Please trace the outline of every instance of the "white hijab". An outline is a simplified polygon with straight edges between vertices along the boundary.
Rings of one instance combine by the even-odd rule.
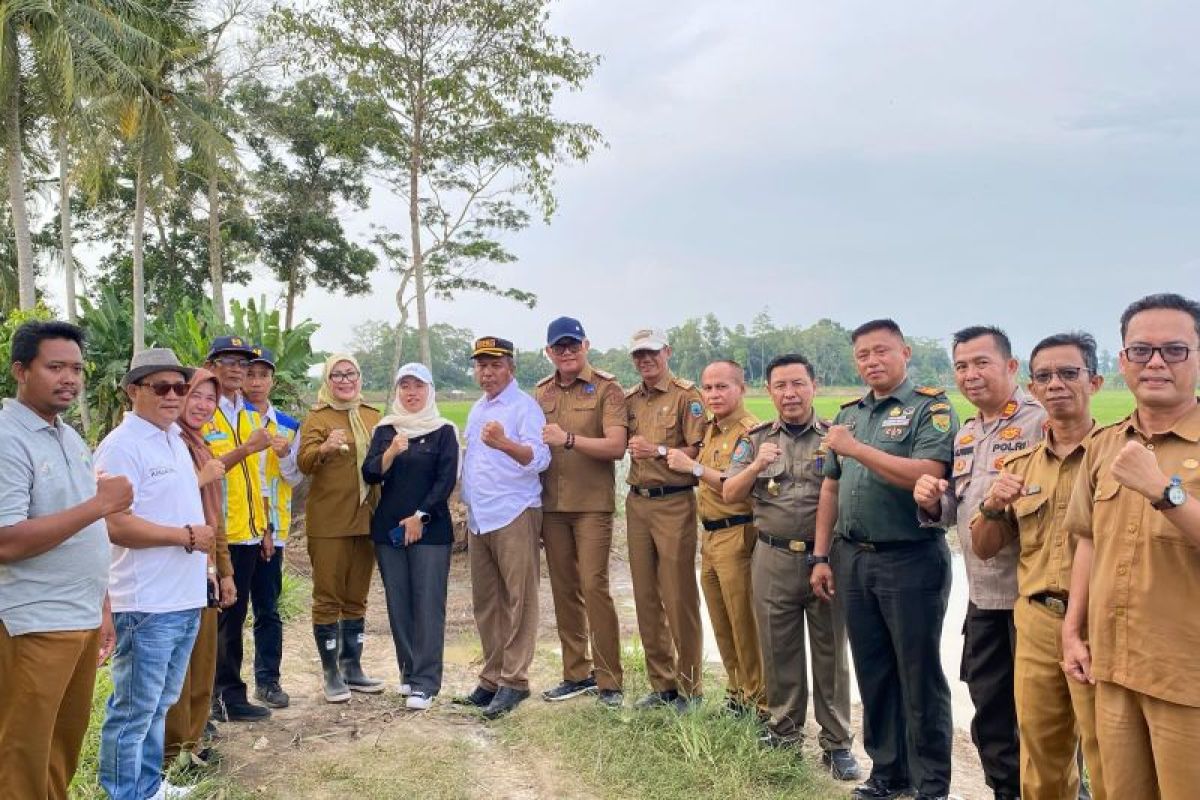
[[[403,365],[397,372],[394,383],[395,387],[389,413],[380,420],[376,428],[388,425],[394,427],[398,435],[411,439],[430,434],[446,425],[450,425],[454,429],[456,441],[458,437],[458,430],[454,423],[440,415],[435,398],[436,394],[431,373],[425,365],[415,362]],[[425,406],[417,412],[410,412],[405,409],[400,397],[400,379],[412,376],[429,386]]]

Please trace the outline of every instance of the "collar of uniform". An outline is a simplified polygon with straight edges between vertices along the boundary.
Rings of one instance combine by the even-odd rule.
[[[1192,443],[1200,442],[1200,398],[1197,398],[1197,403],[1169,429],[1169,432]],[[1121,424],[1128,429],[1134,430],[1145,438],[1149,438],[1138,426],[1136,410]]]
[[[219,408],[226,413],[227,416],[235,416],[246,407],[241,392],[236,392],[234,399],[230,400],[224,393],[220,394],[218,401]]]
[[[482,399],[485,403],[492,404],[500,404],[504,405],[509,404],[514,396],[520,392],[517,380],[514,376],[505,388],[493,398],[488,398],[485,393]]]
[[[1079,451],[1086,451],[1091,444],[1093,439],[1099,429],[1093,417],[1091,427],[1082,439],[1071,452],[1061,457],[1057,455],[1051,446],[1053,442],[1053,429],[1047,423],[1044,429],[1045,434],[1043,440],[1039,445],[1044,451],[1046,457],[1058,460],[1064,460]]]
[[[124,422],[132,426],[135,433],[139,434],[148,439],[165,433],[169,434],[179,431],[178,424],[174,422],[165,430],[153,424],[133,411],[125,413]]]
[[[657,383],[652,386],[647,387],[644,380],[641,383],[640,388],[641,394],[647,394],[647,389],[651,389],[661,393],[667,392],[674,376],[669,369],[663,372],[663,377]]]
[[[8,398],[3,401],[3,410],[25,427],[31,431],[38,431],[47,428],[61,428],[61,416],[56,416],[55,421],[52,425],[17,398]]]
[[[906,376],[905,379],[886,395],[876,398],[873,390],[866,393],[860,403],[876,406],[880,405],[885,401],[889,399],[894,399],[902,404],[911,399],[915,394],[914,385],[910,377]]]
[[[728,432],[729,429],[738,424],[743,420],[752,416],[743,406],[736,411],[720,419],[714,417],[713,424],[723,433]]]
[[[565,386],[559,381],[559,377],[556,371],[553,382],[560,388],[566,389],[574,385],[575,382],[581,381],[588,384],[593,383],[594,371],[590,364],[585,362],[584,366],[574,380],[569,384]]]
[[[802,424],[805,426],[801,429],[801,434],[806,433],[807,431],[818,427],[820,421],[814,409],[813,409],[807,422]],[[775,434],[781,431],[788,432],[785,426],[789,424],[777,417],[771,424],[770,433]]]

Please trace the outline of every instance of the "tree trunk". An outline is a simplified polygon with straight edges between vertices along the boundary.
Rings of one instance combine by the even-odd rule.
[[[66,121],[60,121],[58,129],[59,184],[61,255],[65,284],[66,303],[68,320],[72,323],[78,322],[75,273],[73,257],[73,244],[72,217],[70,205],[69,145]],[[81,424],[85,437],[90,427],[90,415],[86,390],[86,381],[81,383],[78,398]]]
[[[31,309],[36,303],[35,277],[31,236],[26,202],[20,112],[20,88],[19,57],[15,26],[9,25],[4,28],[3,59],[9,63],[11,72],[9,88],[5,102],[6,109],[4,122],[8,188],[18,265],[18,301],[20,309]]]
[[[403,348],[406,335],[406,330],[408,315],[408,308],[403,299],[403,294],[406,281],[402,280],[401,288],[397,290],[395,297],[400,316],[396,328],[394,366],[397,371],[404,362]],[[432,370],[432,365],[428,365]]]
[[[144,269],[144,241],[143,236],[146,207],[146,185],[144,160],[139,155],[135,188],[135,203],[132,238],[133,320],[133,350],[135,354],[145,348],[145,292]]]
[[[413,136],[409,167],[409,203],[410,239],[416,299],[419,348],[420,362],[432,368],[431,348],[426,305],[423,255],[421,241],[419,197],[419,181],[422,169],[421,110],[419,106],[414,117]]]
[[[285,331],[292,331],[295,300],[297,289],[297,274],[298,266],[296,262],[299,259],[294,259],[289,272],[287,288],[285,319]]]
[[[223,290],[223,271],[220,229],[218,165],[215,160],[207,166],[209,170],[207,192],[209,214],[208,223],[208,241],[210,280],[212,287],[212,304],[218,320],[224,324],[226,320],[226,314]],[[215,103],[221,78],[220,74],[214,70],[208,70],[205,75],[206,98],[210,105]]]

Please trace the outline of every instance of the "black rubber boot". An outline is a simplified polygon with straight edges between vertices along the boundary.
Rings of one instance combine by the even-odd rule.
[[[340,623],[340,647],[338,663],[342,677],[349,689],[357,692],[374,694],[383,692],[384,686],[382,681],[367,676],[362,670],[360,663],[364,633],[364,619],[343,619]]]
[[[343,703],[350,701],[351,693],[339,672],[338,661],[338,647],[339,633],[337,624],[314,624],[313,631],[323,670],[323,690],[326,701],[332,703]]]

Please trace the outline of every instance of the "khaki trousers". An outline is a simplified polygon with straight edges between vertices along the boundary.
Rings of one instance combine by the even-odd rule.
[[[99,631],[95,630],[31,633],[13,637],[0,622],[0,798],[18,800],[66,800],[68,787],[75,772],[82,743],[88,727],[99,651]]]
[[[645,498],[630,492],[626,502],[629,559],[639,631],[645,655],[648,679],[654,691],[677,690],[685,696],[699,695],[701,691],[703,639],[695,563],[697,530],[695,492],[685,491],[658,498]]]
[[[769,730],[782,740],[799,742],[803,735],[809,696],[806,637],[811,650],[814,716],[820,727],[819,744],[824,751],[850,748],[853,739],[850,730],[850,684],[846,628],[841,616],[834,611],[833,604],[819,600],[811,590],[806,552],[787,551],[759,542],[753,551],[751,570],[755,609],[766,680],[766,704],[770,715]]]
[[[313,592],[312,621],[314,625],[334,624],[343,619],[361,619],[365,617],[370,582],[375,561],[374,548],[369,535],[320,538],[307,537],[307,548],[312,567]]]
[[[474,616],[482,644],[484,664],[480,674],[480,685],[491,691],[504,687],[528,691],[528,671],[534,656],[538,619],[538,589],[540,581],[539,537],[542,515],[541,508],[527,508],[509,524],[492,532],[470,536],[468,545],[471,571]]]
[[[1096,733],[1095,688],[1069,679],[1062,670],[1061,618],[1042,605],[1019,597],[1013,609],[1017,636],[1014,681],[1015,700],[1020,734],[1020,753],[1021,796],[1027,800],[1077,800],[1080,780],[1077,753],[1081,745],[1089,775],[1091,796],[1096,800],[1104,800],[1108,797]]]
[[[727,676],[727,694],[747,706],[758,706],[764,702],[762,666],[751,584],[751,557],[757,538],[753,525],[740,525],[716,531],[701,533],[701,567],[700,582],[718,647]]]
[[[164,758],[167,765],[174,761],[180,752],[199,750],[205,727],[211,713],[212,698],[217,657],[217,642],[218,610],[211,608],[201,609],[199,627],[178,701],[169,709],[165,721]]]
[[[620,659],[620,638],[618,618],[609,587],[609,565],[614,515],[606,512],[544,512],[541,533],[551,585],[557,627],[563,653],[563,679],[580,682],[593,672],[599,689],[622,689],[623,675]]]
[[[1100,755],[1103,762],[1105,787],[1109,797],[1117,799],[1134,798],[1141,800],[1193,800],[1200,789],[1200,708],[1176,704],[1133,691],[1114,683],[1098,681],[1096,687],[1096,716]],[[1180,680],[1191,680],[1196,676],[1180,676]]]

